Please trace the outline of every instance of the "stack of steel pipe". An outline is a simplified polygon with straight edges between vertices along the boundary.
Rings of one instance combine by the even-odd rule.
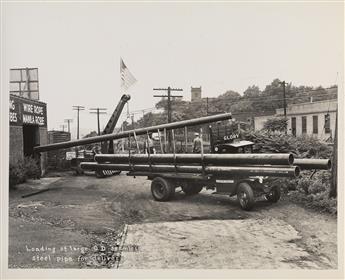
[[[294,159],[292,154],[196,154],[136,154],[132,155],[126,154],[99,154],[95,156],[96,163],[85,162],[80,165],[84,170],[112,170],[131,171],[161,173],[171,173],[175,172],[182,173],[202,173],[210,175],[216,175],[225,177],[246,176],[261,176],[284,177],[298,177],[301,169],[297,166],[292,166]]]

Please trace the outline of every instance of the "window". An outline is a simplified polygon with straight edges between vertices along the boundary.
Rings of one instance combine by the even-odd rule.
[[[330,133],[330,116],[331,115],[327,114],[325,116],[325,123],[324,125],[325,133]]]
[[[313,116],[313,134],[318,134],[318,116]]]
[[[292,117],[291,120],[291,125],[292,133],[295,137],[296,135],[296,117]]]
[[[302,134],[306,134],[307,132],[307,120],[306,116],[303,116],[302,119]]]

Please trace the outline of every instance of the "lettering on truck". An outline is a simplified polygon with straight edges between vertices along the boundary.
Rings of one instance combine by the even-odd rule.
[[[239,134],[232,134],[230,135],[225,135],[223,139],[226,140],[231,140],[239,138]]]

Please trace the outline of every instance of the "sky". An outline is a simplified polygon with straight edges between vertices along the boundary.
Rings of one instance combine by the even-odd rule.
[[[59,129],[67,118],[75,119],[72,125],[72,138],[76,133],[76,111],[71,110],[73,105],[82,105],[87,109],[80,114],[81,136],[97,128],[96,116],[89,113],[89,108],[99,107],[108,108],[108,114],[101,116],[101,126],[105,125],[121,97],[119,60],[121,56],[137,82],[128,92],[131,96],[129,111],[152,108],[158,100],[152,88],[169,86],[183,89],[184,100],[190,100],[190,90],[192,86],[202,86],[202,97],[215,97],[229,90],[234,90],[242,94],[247,87],[254,84],[262,89],[276,78],[298,85],[321,86],[327,87],[342,82],[344,57],[344,12],[343,3],[319,3],[315,2],[285,3],[242,3],[238,2],[220,3],[162,3],[125,3],[117,2],[71,3],[43,2],[2,3],[2,80],[5,84],[2,94],[8,94],[8,69],[18,67],[39,67],[40,100],[47,103],[48,130]],[[126,120],[126,108],[120,120]]]

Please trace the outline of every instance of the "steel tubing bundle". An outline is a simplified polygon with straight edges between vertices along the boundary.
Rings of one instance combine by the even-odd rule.
[[[150,155],[146,154],[135,154],[131,155],[127,154],[97,154],[94,159],[99,163],[110,163],[123,164],[121,163],[145,164],[149,163],[159,164],[163,163],[168,164],[173,164],[177,163],[182,164],[194,163],[203,164],[211,164],[224,166],[235,165],[262,165],[266,164],[273,165],[292,165],[294,162],[294,158],[292,154],[203,154],[205,155],[197,154],[154,154]]]
[[[207,167],[191,165],[190,166],[182,165],[154,165],[144,164],[140,165],[124,164],[106,164],[87,162],[83,162],[85,163],[81,163],[81,168],[85,170],[91,170],[95,171],[100,170],[109,170],[132,171],[159,173],[169,172],[188,173],[204,173],[210,175],[228,176],[232,177],[251,176],[261,176],[284,177],[298,177],[300,172],[300,168],[296,166],[276,167],[265,167],[243,166],[205,166]]]
[[[126,138],[135,135],[143,135],[152,132],[156,132],[159,130],[168,130],[186,127],[187,126],[194,126],[209,123],[230,119],[231,119],[231,113],[224,113],[226,114],[221,114],[193,119],[170,123],[149,127],[126,131],[120,133],[116,133],[98,136],[92,137],[71,141],[51,144],[34,147],[34,152],[44,152],[59,149],[73,147],[83,145],[117,139]]]

